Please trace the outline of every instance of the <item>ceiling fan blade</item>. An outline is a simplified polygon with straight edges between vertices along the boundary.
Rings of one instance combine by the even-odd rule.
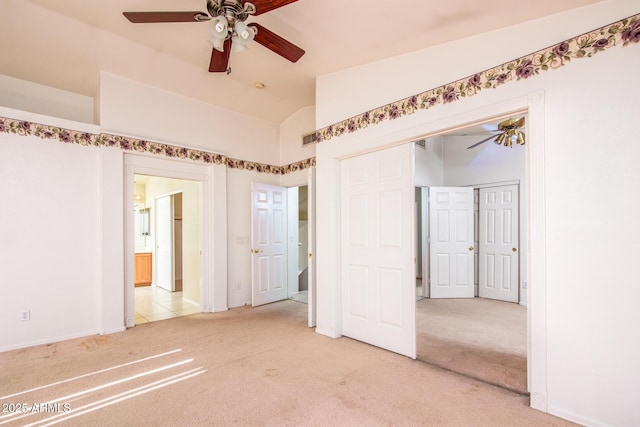
[[[123,12],[123,14],[131,23],[155,23],[178,22],[199,22],[203,20],[208,20],[209,17],[206,13],[198,11],[187,11],[183,12],[177,11],[156,11],[154,12]]]
[[[254,39],[255,41],[290,61],[296,63],[305,53],[305,51],[297,46],[260,25],[252,22],[250,25],[256,27],[258,31]]]
[[[254,0],[250,2],[253,3],[256,8],[256,13],[253,15],[256,16],[262,14],[289,4],[296,2],[298,0]]]
[[[495,129],[491,129],[489,130],[485,130],[474,132],[460,134],[457,136],[465,136],[484,135],[490,133],[500,133],[504,132],[503,130]]]
[[[490,140],[495,137],[497,137],[497,135],[492,135],[488,137],[466,148],[469,149],[470,149],[480,145]]]
[[[228,68],[229,57],[231,50],[231,46],[232,42],[230,38],[224,41],[224,52],[221,52],[214,48],[211,57],[210,61],[209,72],[226,72]]]

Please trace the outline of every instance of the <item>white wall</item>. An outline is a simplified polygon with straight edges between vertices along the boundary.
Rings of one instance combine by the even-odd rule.
[[[36,138],[0,133],[0,190],[3,200],[3,207],[0,211],[0,295],[0,351],[80,336],[99,333],[102,326],[101,287],[103,268],[102,263],[101,150],[69,144],[54,143]],[[44,117],[13,112],[2,110],[0,115],[11,113],[13,117],[42,121]],[[29,310],[31,321],[21,321],[21,312]],[[79,129],[91,132],[95,128],[78,125]]]
[[[265,163],[275,165],[279,165],[279,131],[277,125],[227,110],[138,82],[127,79],[102,71],[100,86],[100,122],[102,131],[188,147],[204,149],[227,155],[234,158]]]
[[[424,149],[418,146],[415,149],[415,173],[414,180],[415,186],[425,187],[432,186],[442,186],[444,178],[443,138],[442,135],[426,139]]]
[[[280,124],[279,129],[279,137],[280,165],[285,165],[310,158],[315,156],[315,142],[304,147],[302,145],[302,136],[311,133],[315,131],[315,107],[303,107]]]
[[[97,286],[101,292],[101,311],[102,321],[100,333],[114,333],[124,330],[125,308],[125,300],[123,280],[125,276],[125,217],[124,213],[125,199],[123,194],[124,186],[124,155],[121,150],[107,147],[100,147],[101,159],[100,181],[101,206],[101,221],[102,233],[101,240],[102,248],[101,252],[102,272],[101,283],[93,284],[87,283],[83,286]],[[131,274],[131,291],[133,291],[133,268]],[[133,191],[130,196],[133,202]],[[131,213],[133,213],[133,206],[131,206]],[[133,261],[133,247],[131,258]],[[99,245],[100,241],[94,244]],[[55,176],[50,178],[55,180]],[[131,186],[133,190],[133,181]]]
[[[95,99],[95,111],[103,127],[91,126],[50,116],[42,116],[0,106],[0,116],[27,120],[96,134],[105,132],[219,152],[234,158],[276,165],[293,162],[314,156],[315,145],[303,148],[299,145],[301,134],[313,131],[315,120],[313,107],[301,109],[285,122],[281,127],[173,94],[169,92],[103,72],[100,89]],[[45,322],[50,329],[23,334],[25,326],[34,325],[41,315],[39,306],[47,301],[35,298],[29,305],[34,311],[34,321],[20,323],[16,334],[1,336],[0,349],[22,347],[41,342],[54,342],[68,337],[124,330],[125,312],[124,279],[125,271],[124,200],[128,190],[125,185],[123,152],[119,149],[105,148],[95,149],[62,144],[56,141],[36,139],[37,145],[45,148],[20,155],[21,145],[26,138],[1,134],[1,139],[11,141],[11,150],[0,153],[7,162],[13,157],[27,159],[35,154],[35,159],[42,160],[43,153],[50,153],[53,159],[69,150],[80,153],[57,169],[55,162],[42,169],[30,168],[33,178],[55,187],[77,188],[82,197],[96,196],[97,237],[91,240],[91,250],[82,251],[83,257],[96,256],[98,268],[89,270],[96,276],[84,275],[80,295],[87,301],[80,310],[67,310],[73,317],[60,316],[57,322]],[[251,303],[251,262],[249,247],[251,229],[250,208],[251,181],[291,186],[307,185],[308,171],[304,170],[282,176],[235,170],[216,165],[205,168],[202,164],[158,158],[147,157],[147,161],[135,161],[135,168],[164,171],[163,165],[176,164],[166,170],[191,171],[189,165],[199,166],[197,170],[212,169],[204,174],[211,179],[208,192],[213,204],[209,208],[213,218],[209,237],[211,258],[210,269],[203,273],[211,276],[214,286],[203,288],[203,310],[222,311],[230,307]],[[85,121],[93,118],[93,98],[77,97],[32,83],[20,81],[20,86],[13,86],[20,107],[26,108],[30,105],[43,106],[45,94],[56,108],[43,110],[65,118],[68,114],[60,106],[72,100],[83,112]],[[30,285],[37,290],[44,283],[52,289],[63,289],[67,295],[79,284],[64,280],[64,284],[54,276]],[[13,305],[2,313],[0,327],[16,324],[15,312],[23,310]],[[36,212],[42,207],[37,201],[17,199],[16,203],[26,212]],[[87,169],[91,171],[84,181],[68,186],[64,174],[76,172],[83,178]],[[75,271],[77,261],[72,257],[59,260],[59,271]],[[52,244],[34,245],[35,251],[65,253]],[[16,242],[30,247],[32,239],[28,235],[15,235]],[[21,175],[11,177],[18,187],[26,185]],[[283,144],[291,147],[280,153],[280,131],[283,135]],[[0,244],[1,251],[11,252],[11,246]],[[85,293],[93,295],[95,307],[85,297]],[[201,295],[194,293],[189,299],[199,301]],[[30,94],[40,95],[39,99],[31,100]],[[2,82],[14,83],[12,79],[5,78]],[[0,243],[12,241],[1,238]],[[10,223],[15,213],[4,224]]]
[[[532,360],[542,386],[531,394],[536,407],[583,424],[629,426],[640,424],[636,395],[640,376],[636,361],[640,359],[640,344],[631,337],[640,336],[640,313],[635,306],[640,296],[640,288],[636,287],[634,246],[640,235],[635,219],[640,206],[635,184],[640,178],[640,170],[636,165],[640,155],[640,132],[635,115],[635,101],[640,94],[635,72],[640,64],[639,45],[609,49],[589,59],[577,60],[558,70],[554,70],[446,105],[442,105],[318,144],[317,148],[318,198],[318,330],[329,335],[340,335],[336,306],[339,294],[335,260],[329,255],[339,234],[339,218],[336,214],[335,195],[340,193],[336,181],[338,157],[403,141],[455,125],[456,118],[494,114],[502,107],[504,113],[528,105],[518,100],[540,91],[529,100],[543,99],[539,136],[546,164],[544,171],[528,170],[527,174],[543,173],[546,232],[546,284],[541,313],[536,311],[534,345],[543,352],[543,359]],[[599,3],[593,6],[468,39],[437,48],[318,78],[317,121],[321,127],[413,93],[427,90],[637,13],[637,1],[622,0]],[[367,77],[390,69],[403,73],[403,79],[388,79],[394,83],[380,92],[367,90],[367,97],[357,95],[360,88],[367,85]],[[423,72],[426,64],[446,64],[446,68],[434,66],[432,74]],[[530,283],[529,291],[534,294],[536,283]],[[349,88],[350,96],[344,96],[344,88]],[[422,70],[414,78],[412,70]]]
[[[286,187],[304,186],[308,184],[309,174],[309,168],[304,170],[299,170],[279,177],[279,185]]]
[[[473,149],[466,149],[471,145],[486,137],[484,134],[480,136],[445,136],[443,145],[444,151],[444,186],[458,186],[474,184],[486,184],[520,179],[524,181],[526,176],[525,165],[525,146],[515,145],[509,149],[489,141]]]
[[[319,129],[381,106],[499,65],[637,13],[637,0],[605,0],[595,5],[527,22],[507,28],[475,36],[329,74],[318,76],[316,80],[316,124]],[[389,85],[379,85],[379,81],[388,81]]]
[[[635,303],[640,296],[633,266],[638,262],[634,252],[640,233],[636,220],[640,204],[635,183],[640,179],[640,169],[636,166],[640,155],[640,130],[635,119],[633,100],[640,96],[639,86],[631,84],[640,61],[638,46],[631,46],[628,51],[618,49],[582,64],[576,64],[576,70],[560,80],[547,93],[546,117],[547,123],[547,210],[549,403],[550,411],[586,424],[640,425],[640,414],[637,410],[637,388],[640,378],[637,362],[640,358],[640,341],[628,339],[640,335],[640,314]],[[582,82],[605,75],[610,76],[610,81],[585,91]],[[623,94],[619,103],[611,106],[611,93]]]
[[[0,74],[0,106],[20,110],[86,123],[95,123],[93,98],[54,88],[25,81]]]

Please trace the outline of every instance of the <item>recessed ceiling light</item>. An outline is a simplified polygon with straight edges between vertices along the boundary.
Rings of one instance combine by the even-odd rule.
[[[254,82],[254,87],[257,89],[263,89],[265,88],[265,84],[260,82],[256,82],[255,84]]]

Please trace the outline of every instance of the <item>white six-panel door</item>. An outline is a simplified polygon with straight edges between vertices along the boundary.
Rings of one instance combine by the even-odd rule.
[[[341,277],[343,335],[414,358],[416,354],[415,343],[415,278],[413,233],[414,219],[413,144],[400,146],[348,159],[341,161],[341,256],[342,260]]]
[[[474,298],[474,204],[473,189],[468,187],[431,187],[429,191],[430,245],[430,298]]]
[[[508,185],[504,186],[480,189],[480,226],[479,235],[480,239],[479,264],[479,293],[480,297],[512,302],[518,302],[519,294],[519,257],[518,253],[519,231],[519,193],[518,185]]]
[[[256,306],[287,299],[287,188],[257,183],[252,183],[252,190],[252,305]]]

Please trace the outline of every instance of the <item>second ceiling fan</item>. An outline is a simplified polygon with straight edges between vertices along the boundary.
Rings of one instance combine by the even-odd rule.
[[[503,145],[506,147],[512,147],[513,143],[517,143],[519,145],[525,145],[525,135],[522,129],[525,124],[525,116],[518,119],[514,118],[510,118],[499,123],[496,130],[492,130],[492,135],[466,148],[468,149],[472,149],[494,138],[494,142],[499,145]]]
[[[247,44],[253,40],[288,60],[295,63],[304,55],[305,51],[297,46],[260,25],[256,23],[244,23],[251,16],[256,16],[295,2],[298,0],[254,0],[250,2],[241,0],[206,0],[207,13],[199,11],[160,11],[138,12],[123,12],[124,16],[132,23],[202,22],[209,22],[211,30],[210,42],[213,46],[209,69],[210,72],[225,72],[230,73],[229,58],[231,50],[240,51],[247,49]]]

